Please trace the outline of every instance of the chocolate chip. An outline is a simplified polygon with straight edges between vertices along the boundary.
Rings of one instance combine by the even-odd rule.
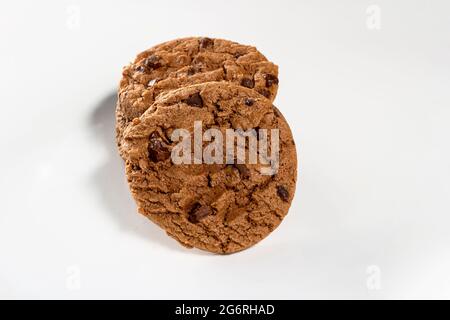
[[[264,96],[267,98],[270,98],[271,94],[271,92],[269,90],[265,89],[261,89],[259,92]]]
[[[189,76],[193,75],[197,72],[195,68],[191,67],[190,67],[187,72],[187,73]]]
[[[253,79],[245,78],[244,77],[241,81],[241,85],[248,88],[254,88],[254,83]]]
[[[246,106],[247,105],[248,106],[252,106],[254,103],[254,99],[250,98],[245,98],[244,102]]]
[[[145,68],[144,66],[137,66],[135,70],[138,72],[144,73],[146,69]]]
[[[283,186],[277,186],[277,194],[283,201],[288,202],[289,198],[289,193],[285,187]]]
[[[266,74],[265,76],[266,84],[265,82],[266,86],[266,87],[270,87],[274,84],[278,84],[279,82],[278,78],[275,76],[271,74]]]
[[[200,39],[200,48],[205,48],[212,47],[214,45],[214,41],[212,39],[205,37]]]
[[[240,174],[241,178],[246,179],[248,179],[250,176],[250,172],[248,168],[243,164],[235,164],[235,166],[238,170]]]
[[[162,65],[160,61],[160,57],[159,57],[155,55],[150,55],[149,57],[145,59],[144,64],[147,68],[151,70],[156,69],[161,67]]]
[[[169,158],[170,157],[170,153],[168,149],[164,146],[162,142],[159,138],[158,134],[154,132],[150,137],[148,147],[148,156],[151,161],[156,162],[163,161]]]
[[[186,104],[187,104],[194,107],[202,107],[203,105],[203,101],[201,96],[199,93],[195,93],[185,100]]]
[[[188,218],[189,222],[193,223],[197,223],[204,218],[211,214],[211,210],[210,207],[199,204],[196,204],[189,214]]]
[[[245,54],[241,53],[238,52],[234,54],[235,59],[237,59],[244,55]]]

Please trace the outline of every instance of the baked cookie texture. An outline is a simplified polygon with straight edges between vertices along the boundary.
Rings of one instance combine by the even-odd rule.
[[[137,55],[134,61],[123,69],[118,95],[118,101],[116,109],[116,138],[120,155],[124,154],[122,143],[124,131],[132,120],[141,116],[153,103],[158,96],[167,91],[188,85],[213,81],[229,81],[245,87],[251,88],[273,101],[276,95],[278,86],[278,67],[267,59],[254,47],[240,44],[227,40],[196,37],[191,37],[167,42],[157,45]]]
[[[288,212],[295,190],[297,171],[296,149],[290,129],[285,119],[269,99],[252,89],[230,82],[221,81],[190,85],[159,95],[151,106],[142,100],[144,106],[140,111],[148,110],[129,123],[124,130],[122,144],[123,155],[126,160],[126,174],[132,194],[138,206],[139,212],[166,230],[167,234],[186,246],[223,254],[236,252],[248,248],[263,239],[278,226]],[[216,128],[224,134],[227,128],[248,130],[256,128],[279,129],[279,168],[275,175],[261,175],[263,164],[173,164],[170,154],[177,142],[171,140],[173,130],[183,128],[192,133],[194,121],[202,121],[202,130]],[[199,39],[181,40],[183,50],[188,50],[187,43],[199,42]],[[214,47],[217,51],[222,41],[214,40]],[[174,46],[175,41],[161,46]],[[199,50],[199,45],[194,45],[191,50]],[[148,57],[152,53],[145,53],[142,58]],[[210,143],[205,141],[203,147]]]

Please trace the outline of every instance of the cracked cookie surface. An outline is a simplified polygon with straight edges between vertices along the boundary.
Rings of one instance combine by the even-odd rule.
[[[123,157],[122,142],[124,130],[132,120],[141,116],[160,94],[170,90],[179,88],[183,86],[211,81],[230,81],[253,89],[266,96],[271,102],[275,98],[278,86],[278,67],[266,59],[256,48],[221,39],[199,38],[193,37],[175,40],[160,44],[139,54],[134,61],[124,68],[119,88],[118,99],[116,110],[116,138],[119,152]]]
[[[269,100],[251,89],[223,81],[191,85],[168,93],[159,97],[148,111],[129,125],[125,131],[123,143],[127,177],[132,194],[138,205],[139,212],[163,228],[171,236],[187,247],[194,247],[217,253],[232,253],[248,248],[263,239],[278,226],[287,213],[294,195],[297,171],[296,149],[290,129],[285,119]],[[184,129],[193,134],[195,121],[201,121],[203,134],[207,129],[217,129],[226,137],[226,129],[279,129],[279,168],[275,175],[262,175],[265,164],[258,163],[230,164],[174,164],[170,154],[179,141],[172,141],[174,129]],[[210,142],[203,141],[203,150]],[[263,138],[256,134],[257,143]]]

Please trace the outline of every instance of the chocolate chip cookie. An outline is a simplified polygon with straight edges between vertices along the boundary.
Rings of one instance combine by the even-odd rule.
[[[214,81],[226,80],[239,84],[245,87],[252,88],[272,101],[275,97],[278,86],[278,67],[267,60],[256,48],[221,39],[199,38],[192,37],[170,41],[156,46],[139,54],[133,62],[124,68],[122,78],[119,89],[118,102],[116,110],[116,133],[119,152],[123,156],[122,145],[123,131],[132,120],[141,116],[159,95],[168,90],[179,88],[185,85]]]
[[[224,81],[196,84],[171,91],[159,96],[148,111],[131,122],[124,132],[123,146],[128,181],[132,194],[138,205],[139,212],[160,226],[171,236],[187,247],[194,247],[217,253],[232,253],[248,248],[263,239],[277,227],[288,212],[295,190],[297,165],[295,144],[287,122],[271,101],[254,90],[229,82]],[[239,150],[244,150],[244,162],[236,146],[239,136],[245,141]],[[273,156],[278,149],[278,156]]]

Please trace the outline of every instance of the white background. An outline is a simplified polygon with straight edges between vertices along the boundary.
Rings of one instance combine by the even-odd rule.
[[[0,107],[1,112],[0,169],[0,298],[214,298],[450,298],[450,78],[450,6],[448,1],[180,1],[29,1],[5,1],[0,11]],[[193,35],[220,37],[255,46],[280,67],[280,89],[275,103],[290,122],[298,146],[299,166],[298,189],[288,217],[269,238],[249,250],[225,257],[183,248],[138,213],[128,192],[121,161],[114,146],[114,102],[122,67],[134,58],[135,54],[162,41]],[[380,8],[380,30],[372,20]]]

